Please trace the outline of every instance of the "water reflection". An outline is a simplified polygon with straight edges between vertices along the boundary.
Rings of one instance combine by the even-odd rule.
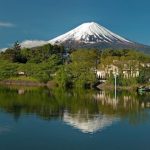
[[[21,95],[25,94],[25,90],[23,89],[18,89],[18,94]]]
[[[95,96],[94,94],[94,98],[102,104],[102,105],[106,106],[110,106],[113,108],[111,109],[116,109],[118,112],[118,110],[121,106],[122,109],[134,109],[135,107],[138,108],[149,108],[150,106],[150,97],[149,99],[150,94],[149,93],[145,93],[145,95],[140,95],[136,92],[134,91],[128,92],[130,91],[119,91],[119,93],[117,97],[115,98],[113,94],[113,92],[109,91],[102,91],[98,92]]]
[[[67,112],[64,113],[63,121],[69,125],[73,126],[75,128],[79,129],[81,132],[86,133],[95,133],[99,131],[101,131],[107,127],[110,126],[118,120],[116,117],[100,114],[96,115],[90,115],[88,114],[86,115],[78,113],[79,114],[71,114]]]
[[[66,124],[78,129],[84,133],[94,133],[98,131],[101,131],[107,127],[111,126],[114,123],[122,119],[127,119],[130,123],[134,125],[145,122],[149,118],[149,114],[146,108],[150,108],[150,103],[149,94],[139,95],[135,92],[123,91],[119,91],[116,99],[113,91],[103,91],[81,90],[71,90],[67,91],[59,88],[49,90],[49,89],[45,88],[41,88],[9,87],[0,87],[0,109],[11,114],[14,118],[14,121],[19,120],[20,116],[25,114],[36,115],[41,118],[47,120],[58,119],[62,120]]]

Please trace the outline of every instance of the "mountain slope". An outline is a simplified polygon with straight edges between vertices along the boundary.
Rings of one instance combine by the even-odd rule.
[[[85,23],[70,31],[49,41],[48,42],[52,44],[56,44],[60,45],[61,44],[68,48],[97,48],[101,49],[106,48],[112,48],[119,49],[126,48],[135,49],[143,51],[150,53],[150,46],[143,45],[135,42],[130,41],[112,32],[98,24],[94,22],[89,22],[91,23]]]
[[[67,33],[53,39],[48,42],[53,43],[62,43],[68,41],[68,40],[73,41],[83,42],[88,44],[89,43],[93,43],[104,42],[109,43],[113,42],[126,43],[133,43],[127,40],[128,39],[123,38],[116,34],[101,26],[96,23],[92,22],[90,23],[85,23],[74,29],[68,32]]]

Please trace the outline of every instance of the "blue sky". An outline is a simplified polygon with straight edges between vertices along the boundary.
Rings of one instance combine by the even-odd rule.
[[[112,31],[120,35],[133,41],[139,42],[145,44],[150,45],[150,0],[0,0],[0,48],[8,47],[17,40],[21,41],[28,40],[49,40],[85,22],[89,22],[93,21],[98,23]]]

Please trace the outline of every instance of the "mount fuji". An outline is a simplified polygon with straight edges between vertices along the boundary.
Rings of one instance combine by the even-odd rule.
[[[50,43],[57,44],[61,44],[67,42],[67,41],[71,43],[71,42],[75,42],[88,44],[103,43],[122,43],[131,44],[132,42],[112,32],[105,28],[94,22],[89,22],[91,23],[85,23],[70,31],[49,41]]]
[[[118,49],[134,49],[146,52],[146,53],[150,53],[150,46],[148,46],[131,41],[118,35],[114,33],[102,26],[94,22],[90,22],[88,23],[84,23],[74,29],[70,31],[51,40],[46,41],[32,40],[27,40],[22,42],[21,45],[23,47],[29,48],[41,46],[49,43],[54,45],[54,44],[58,45],[62,45],[67,48],[71,49],[82,48],[94,48],[103,49],[107,48]]]
[[[94,22],[90,22],[88,23],[84,23],[76,28],[68,32],[49,41],[48,42],[52,44],[63,45],[68,48],[97,48],[101,49],[108,48],[122,49],[124,48],[135,49],[143,51],[150,53],[150,46],[148,46],[131,41],[120,36],[114,33],[102,26]]]

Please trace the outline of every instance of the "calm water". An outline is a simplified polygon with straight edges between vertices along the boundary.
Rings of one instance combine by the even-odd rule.
[[[131,92],[123,91],[117,92],[117,97],[115,98],[113,91],[103,91],[81,90],[67,91],[60,89],[55,89],[51,90],[43,88],[0,87],[0,150],[63,150],[100,150],[98,149],[106,150],[150,150],[150,96],[148,93],[138,94],[135,92]]]

